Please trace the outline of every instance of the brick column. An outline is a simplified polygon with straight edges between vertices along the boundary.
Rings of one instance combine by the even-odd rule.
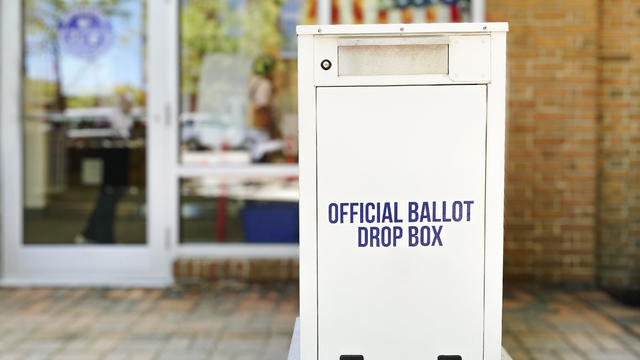
[[[598,81],[598,0],[535,1],[531,0],[487,0],[488,21],[509,21],[511,27],[508,36],[508,71],[509,79],[506,202],[505,207],[505,280],[513,280],[573,283],[594,283],[594,268],[597,155]]]
[[[599,144],[600,149],[599,178],[598,229],[597,280],[599,285],[618,295],[640,297],[640,232],[640,1],[624,0],[601,0],[600,38],[601,85],[600,90],[601,118]]]

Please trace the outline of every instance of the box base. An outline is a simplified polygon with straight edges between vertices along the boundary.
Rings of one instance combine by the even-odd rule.
[[[300,333],[299,322],[300,320],[298,316],[296,319],[293,333],[291,342],[288,356],[288,360],[300,360]],[[503,347],[502,352],[501,360],[512,360],[512,359]]]

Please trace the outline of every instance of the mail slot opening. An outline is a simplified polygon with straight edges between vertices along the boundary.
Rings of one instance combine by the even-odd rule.
[[[448,74],[449,44],[402,44],[386,45],[348,45],[338,46],[338,76],[365,76],[388,75],[415,75]]]

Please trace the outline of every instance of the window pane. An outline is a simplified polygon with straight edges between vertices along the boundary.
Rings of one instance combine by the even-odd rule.
[[[297,71],[295,26],[299,23],[315,23],[315,0],[181,0],[181,111],[180,158],[184,165],[203,165],[267,163],[292,163],[297,161]]]
[[[247,243],[297,243],[299,234],[298,225],[298,179],[262,177],[206,177],[204,178],[189,178],[181,180],[181,242],[186,243],[192,242]]]
[[[75,1],[25,0],[24,5],[24,67],[23,98],[24,144],[24,240],[25,244],[76,243],[145,243],[145,153],[144,23],[145,5],[141,0]]]
[[[457,22],[466,22],[471,21],[470,7],[470,0],[332,0],[332,23],[337,24],[406,23]]]

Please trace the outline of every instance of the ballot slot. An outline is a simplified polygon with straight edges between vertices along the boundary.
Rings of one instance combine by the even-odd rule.
[[[402,36],[366,36],[356,37],[342,36],[320,37],[316,40],[314,49],[315,57],[314,81],[317,86],[399,85],[478,84],[491,83],[491,37],[485,34],[421,36],[407,34]]]
[[[447,37],[407,37],[405,38],[344,38],[338,40],[338,76],[368,76],[391,75],[416,75],[449,74],[449,46]]]

